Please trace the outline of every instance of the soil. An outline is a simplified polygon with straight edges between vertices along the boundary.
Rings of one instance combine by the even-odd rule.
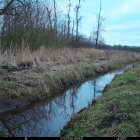
[[[21,97],[12,98],[8,96],[6,97],[0,97],[0,115],[2,113],[3,114],[11,111],[15,111],[24,107],[31,104],[31,101],[26,97],[21,96]]]

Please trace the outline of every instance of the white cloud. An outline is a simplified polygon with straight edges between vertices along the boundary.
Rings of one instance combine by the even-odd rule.
[[[140,0],[121,0],[120,3],[120,5],[116,7],[110,15],[109,17],[114,17],[119,16],[123,14],[130,14],[131,12],[131,14],[135,13],[140,12],[140,7],[139,9],[140,5]]]

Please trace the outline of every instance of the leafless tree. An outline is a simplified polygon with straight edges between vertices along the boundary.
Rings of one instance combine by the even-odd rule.
[[[72,3],[71,5],[71,0],[69,0],[68,8],[68,12],[67,19],[68,17],[67,30],[67,38],[69,41],[70,33],[70,23],[71,21],[70,14]]]
[[[78,6],[77,4],[75,8],[76,16],[76,38],[75,42],[76,40],[75,44],[76,42],[76,48],[78,44],[78,40],[79,28],[79,23],[81,19],[81,17],[79,17],[79,12],[81,5],[81,0],[78,1]]]
[[[101,1],[100,2],[100,7],[99,12],[97,16],[97,27],[95,33],[94,32],[95,38],[95,48],[97,48],[99,44],[101,38],[99,37],[101,37],[102,25],[103,21],[105,20],[101,14],[102,10]]]
[[[58,43],[57,34],[57,29],[58,31],[57,26],[58,28],[57,21],[58,23],[57,15],[56,2],[56,0],[53,0],[53,4],[54,14],[54,26],[55,38],[54,37],[56,44]]]
[[[54,46],[58,44],[59,45],[58,43],[63,44],[67,44],[72,42],[73,45],[76,44],[76,48],[80,37],[79,30],[79,26],[81,18],[80,16],[81,0],[78,0],[78,4],[75,7],[75,19],[73,20],[71,16],[72,6],[72,1],[70,0],[68,2],[68,8],[67,15],[61,13],[58,8],[57,6],[58,4],[56,0],[50,0],[44,1],[43,5],[41,0],[0,0],[0,38],[1,46],[5,46],[3,48],[9,49],[8,48],[9,45],[13,46],[13,47],[17,46],[21,47],[24,44],[26,48],[26,46],[32,46],[34,49],[33,45],[34,46],[38,47],[42,45],[49,46],[53,45]]]
[[[53,0],[53,4],[54,14],[54,28],[57,32],[57,15],[56,2],[57,1]]]
[[[13,2],[17,0],[10,0],[9,2],[5,3],[5,1],[1,1],[0,4],[0,6],[2,6],[0,10],[0,15],[4,15],[9,14],[11,13],[8,13],[8,11],[10,8]]]
[[[40,27],[43,26],[43,20],[44,12],[42,8],[40,11],[40,7],[39,0],[33,1],[35,0],[29,0],[31,1],[25,0],[14,0],[3,16],[2,26],[2,30],[1,35],[3,40],[6,40],[7,45],[12,42],[16,42],[18,45],[19,46],[23,40],[26,42],[28,42],[37,38],[38,34],[40,31]],[[7,5],[7,2],[9,1],[5,1],[4,5]]]
[[[73,19],[72,31],[72,36],[74,36],[74,31],[75,23]]]
[[[51,32],[53,30],[52,23],[52,10],[47,7],[46,7],[48,19],[49,21],[49,25]]]

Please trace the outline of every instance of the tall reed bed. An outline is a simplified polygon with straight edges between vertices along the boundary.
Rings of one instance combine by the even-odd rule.
[[[28,61],[33,61],[33,65],[32,69],[23,70],[19,71],[14,71],[9,73],[0,71],[0,84],[1,82],[0,91],[0,96],[27,96],[34,100],[42,99],[50,96],[59,90],[67,87],[87,78],[95,76],[97,73],[101,73],[109,71],[109,70],[118,68],[120,65],[134,62],[140,60],[140,54],[135,52],[105,50],[101,50],[90,48],[71,48],[67,47],[54,49],[55,48],[48,48],[42,47],[35,51],[31,51],[29,47],[25,48],[18,50],[9,50],[4,52],[0,51],[0,67],[4,65],[11,65],[16,66],[17,62],[29,60]]]
[[[94,60],[105,59],[115,60],[122,59],[136,59],[140,57],[140,54],[135,52],[122,51],[110,50],[101,50],[90,48],[72,48],[68,47],[60,48],[48,48],[42,47],[39,49],[35,51],[31,51],[29,47],[25,48],[22,48],[18,50],[8,50],[4,52],[3,53],[0,49],[0,65],[6,65],[4,64],[15,65],[20,61],[24,61],[29,60],[34,62],[34,63],[39,65],[43,63],[42,62],[54,63],[61,64],[66,63],[66,64],[79,62],[82,61]]]

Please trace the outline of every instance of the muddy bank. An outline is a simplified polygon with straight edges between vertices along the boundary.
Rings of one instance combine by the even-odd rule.
[[[100,60],[96,61],[80,62],[75,64],[62,66],[61,65],[50,67],[50,69],[48,70],[37,68],[14,72],[1,72],[0,77],[1,81],[0,90],[0,114],[2,114],[8,112],[17,111],[26,106],[44,99],[48,99],[48,100],[55,94],[57,94],[63,91],[68,87],[77,83],[85,80],[89,78],[98,76],[102,74],[119,68],[127,64],[129,62],[125,61],[120,62],[122,63],[116,61],[114,62],[107,60]]]
[[[22,108],[26,106],[31,104],[30,100],[26,97],[18,97],[12,98],[8,96],[6,97],[1,97],[0,100],[0,114],[3,113],[10,112],[11,111],[15,111],[19,109],[17,108]]]

